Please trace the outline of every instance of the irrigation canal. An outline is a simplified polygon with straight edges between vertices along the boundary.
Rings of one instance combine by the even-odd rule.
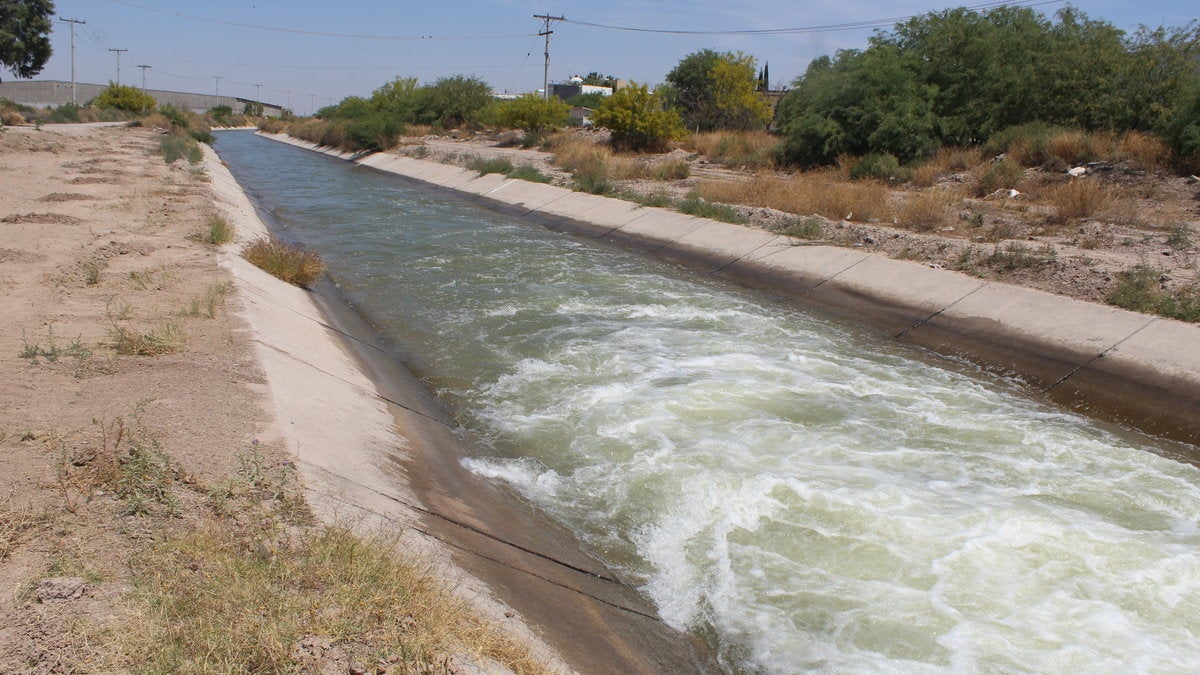
[[[1166,447],[1027,398],[1012,383],[665,263],[503,216],[380,173],[240,132],[222,132],[215,149],[286,237],[321,251],[340,290],[453,412],[472,455],[463,461],[472,472],[507,485],[576,532],[587,546],[656,603],[665,621],[709,640],[729,672],[1200,671],[1200,468],[1171,458]]]

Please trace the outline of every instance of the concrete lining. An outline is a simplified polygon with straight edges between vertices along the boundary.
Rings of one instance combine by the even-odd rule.
[[[987,369],[1025,381],[1031,388],[1070,408],[1174,440],[1200,446],[1200,327],[997,282],[986,282],[958,273],[844,248],[804,245],[757,230],[650,207],[633,207],[620,200],[598,197],[582,198],[562,188],[509,179],[475,200],[499,211],[526,216],[552,227],[599,236],[753,286],[843,312],[898,339],[948,355],[964,358]],[[418,181],[432,162],[412,160],[383,170]],[[1200,462],[1200,448],[1189,449],[1191,460]],[[615,227],[610,226],[625,217],[633,218]]]

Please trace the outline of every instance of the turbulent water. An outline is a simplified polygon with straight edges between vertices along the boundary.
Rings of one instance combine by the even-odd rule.
[[[578,532],[586,543],[657,603],[666,621],[709,638],[729,671],[985,672],[1198,672],[1200,663],[1200,469],[1166,458],[1150,443],[1025,398],[1011,385],[661,263],[506,218],[362,169],[242,133],[219,134],[220,155],[293,238],[320,249],[339,284],[455,411],[476,452],[468,468],[513,487]]]

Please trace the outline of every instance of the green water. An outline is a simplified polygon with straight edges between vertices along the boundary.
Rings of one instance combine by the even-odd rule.
[[[565,524],[654,601],[671,624],[712,637],[729,671],[941,672],[1200,672],[1200,470],[1161,456],[1162,448],[1026,398],[1017,387],[660,262],[526,224],[352,165],[238,132],[218,135],[217,151],[289,237],[321,250],[339,287],[455,412],[474,454],[465,464],[483,477],[506,482]]]

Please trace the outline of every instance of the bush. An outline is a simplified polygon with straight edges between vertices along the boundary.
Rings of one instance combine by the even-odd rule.
[[[307,289],[318,279],[325,269],[325,265],[318,254],[284,242],[274,237],[262,237],[248,244],[242,252],[244,258],[256,266],[284,281]]]
[[[65,103],[54,109],[47,117],[47,122],[54,123],[74,123],[79,121],[81,106],[73,103]]]
[[[155,107],[156,102],[152,96],[135,87],[114,84],[110,82],[107,88],[91,101],[91,105],[97,108],[110,108],[135,113],[139,113],[151,110]]]
[[[512,172],[514,168],[510,160],[503,158],[496,158],[486,159],[479,157],[474,157],[466,162],[466,168],[476,171],[480,174],[498,173],[507,175]]]
[[[170,134],[162,137],[159,146],[159,152],[163,155],[166,162],[170,164],[183,157],[187,158],[190,163],[195,164],[199,163],[203,157],[202,152],[194,139],[188,136]]]
[[[676,111],[663,109],[663,103],[657,94],[650,92],[645,85],[631,84],[605,99],[593,115],[593,122],[598,126],[609,129],[612,133],[612,145],[617,148],[636,150],[664,150],[670,141],[680,138],[685,134],[680,116]]]
[[[710,160],[727,166],[757,168],[767,168],[773,165],[780,143],[779,139],[766,131],[757,130],[744,132],[722,131],[692,134],[686,141],[686,147],[705,156]]]
[[[1062,224],[1074,220],[1088,218],[1102,209],[1108,202],[1109,197],[1103,186],[1091,180],[1079,179],[1074,179],[1057,186],[1051,191],[1050,200],[1055,209],[1055,219]]]
[[[809,240],[817,239],[821,237],[823,233],[822,228],[822,220],[819,216],[813,215],[788,221],[772,228],[774,233],[784,236],[799,238]]]
[[[190,123],[188,116],[182,111],[172,104],[166,104],[159,107],[159,113],[163,115],[170,120],[172,124],[182,129],[189,129]]]
[[[8,125],[9,126],[15,126],[24,125],[26,121],[23,115],[19,112],[15,110],[7,110],[0,113],[0,126]]]
[[[551,182],[552,178],[530,165],[522,165],[514,168],[508,172],[508,176],[515,179],[525,180],[530,182],[547,183]]]
[[[1134,311],[1155,314],[1190,322],[1200,321],[1200,288],[1193,287],[1173,293],[1160,286],[1160,273],[1147,264],[1141,263],[1121,273],[1114,289],[1105,299],[1110,304]]]
[[[1021,164],[1008,158],[988,164],[980,171],[975,188],[975,195],[982,197],[987,196],[1000,189],[1013,189],[1024,179],[1025,171]]]
[[[681,201],[676,206],[677,210],[683,213],[699,217],[737,224],[745,223],[746,219],[739,214],[735,209],[727,205],[710,202],[695,196],[691,196]]]
[[[203,242],[215,245],[221,245],[229,242],[234,239],[235,231],[233,226],[223,217],[216,215],[211,215],[208,220],[208,229],[206,233],[203,237]]]
[[[900,224],[917,231],[931,231],[942,228],[947,221],[950,206],[955,199],[954,195],[946,190],[935,189],[930,191],[922,192],[910,197],[899,210],[897,217]]]
[[[497,122],[506,127],[524,130],[529,135],[540,136],[546,132],[564,127],[569,119],[570,106],[557,98],[544,98],[535,94],[528,94],[513,100],[503,101],[497,104],[493,113]]]
[[[855,180],[866,179],[877,179],[892,182],[899,182],[907,179],[910,172],[901,166],[899,160],[893,155],[889,153],[878,153],[868,155],[860,159],[850,171],[850,177]]]

